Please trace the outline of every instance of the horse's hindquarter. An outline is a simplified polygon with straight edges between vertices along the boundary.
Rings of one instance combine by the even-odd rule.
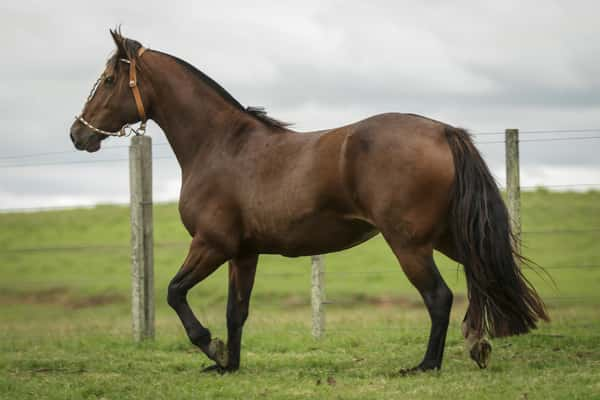
[[[382,232],[393,231],[402,235],[407,243],[425,242],[434,240],[445,228],[452,184],[454,180],[454,162],[445,135],[445,125],[426,118],[409,114],[382,114],[361,122],[355,132],[348,140],[346,153],[347,163],[346,171],[349,190],[354,194],[357,204],[365,215]]]
[[[260,251],[292,255],[304,255],[341,250],[363,242],[381,230],[398,232],[407,243],[433,242],[445,229],[454,173],[453,159],[444,132],[445,126],[439,122],[408,114],[382,114],[345,127],[317,134],[297,134],[283,139],[262,158],[256,183],[255,199],[243,214],[251,227],[250,236]]]
[[[346,186],[343,171],[345,142],[352,128],[347,127],[322,133],[288,134],[273,138],[267,145],[262,145],[251,174],[238,190],[241,206],[246,246],[254,247],[260,252],[297,256],[338,251],[362,242],[375,235],[378,231],[360,215]]]

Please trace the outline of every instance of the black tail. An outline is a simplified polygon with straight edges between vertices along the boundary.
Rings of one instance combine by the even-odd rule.
[[[536,327],[538,319],[549,320],[542,301],[532,286],[523,275],[517,263],[527,262],[515,249],[508,213],[498,188],[490,172],[466,131],[457,128],[446,127],[446,136],[453,155],[455,167],[455,179],[451,205],[450,228],[458,258],[464,266],[468,286],[469,306],[467,321],[470,330],[498,337],[525,333]]]

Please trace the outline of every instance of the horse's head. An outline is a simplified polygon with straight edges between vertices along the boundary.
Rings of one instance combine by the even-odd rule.
[[[118,30],[111,30],[110,32],[117,48],[115,54],[108,60],[105,70],[94,85],[85,103],[81,114],[77,116],[70,130],[70,136],[73,143],[78,150],[85,150],[89,152],[94,152],[100,149],[101,141],[110,136],[124,136],[131,123],[142,121],[141,129],[145,128],[147,104],[147,98],[142,98],[137,86],[139,82],[137,74],[139,67],[138,60],[145,50],[139,42],[122,37]]]

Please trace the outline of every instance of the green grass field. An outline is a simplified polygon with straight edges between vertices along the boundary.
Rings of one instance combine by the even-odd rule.
[[[556,284],[533,273],[528,275],[546,301],[553,321],[529,335],[495,340],[491,366],[481,371],[467,356],[459,330],[466,304],[463,273],[456,264],[438,255],[437,260],[447,282],[456,294],[442,371],[403,377],[396,372],[419,362],[425,350],[429,320],[416,290],[412,288],[380,236],[352,250],[326,256],[327,330],[324,340],[316,341],[310,336],[310,261],[306,258],[293,259],[262,255],[243,344],[241,371],[225,376],[200,374],[200,369],[210,363],[189,343],[175,314],[166,305],[166,286],[185,256],[188,240],[173,204],[155,205],[156,341],[135,345],[130,338],[129,210],[125,207],[107,206],[85,209],[31,213],[0,214],[0,399],[10,399],[237,398],[303,398],[368,399],[372,398],[459,399],[600,398],[600,192],[578,193],[553,193],[541,191],[523,193],[523,223],[525,254],[547,269]],[[222,268],[190,292],[190,303],[200,318],[217,337],[225,338],[226,268]]]

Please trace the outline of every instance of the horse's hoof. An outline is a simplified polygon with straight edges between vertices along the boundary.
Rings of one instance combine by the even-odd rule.
[[[485,369],[488,365],[491,357],[492,347],[490,343],[485,339],[480,339],[479,341],[475,342],[472,346],[470,350],[470,356],[477,364],[481,369]]]
[[[201,372],[204,373],[217,373],[222,375],[223,374],[226,372],[224,368],[223,368],[217,364],[216,364],[209,366],[202,369]]]
[[[414,375],[418,373],[423,372],[417,365],[416,367],[408,368],[403,368],[399,370],[397,374],[400,376],[407,376]]]
[[[228,367],[228,354],[229,356],[228,350],[224,342],[219,339],[215,338],[215,339],[211,340],[206,353],[209,358],[216,362],[218,366],[224,369]]]
[[[221,375],[228,373],[232,373],[237,372],[239,368],[230,366],[226,367],[225,368],[218,365],[219,364],[215,364],[210,366],[206,367],[201,370],[201,373],[217,373]]]
[[[422,362],[418,365],[414,367],[410,368],[404,369],[399,370],[398,373],[400,376],[407,376],[416,374],[422,372],[437,370],[441,369],[440,368],[439,366],[434,364]]]

